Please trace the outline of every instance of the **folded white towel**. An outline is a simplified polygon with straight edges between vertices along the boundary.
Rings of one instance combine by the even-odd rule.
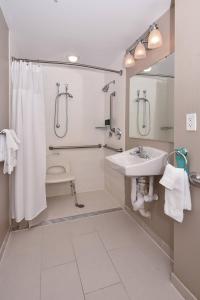
[[[183,222],[184,213],[184,209],[190,210],[192,209],[190,192],[188,176],[185,170],[181,168],[176,168],[169,164],[167,164],[164,174],[160,181],[160,185],[161,183],[165,188],[165,203],[164,208],[165,214],[169,216],[179,222]]]
[[[3,148],[4,147],[4,150],[2,150],[2,157],[4,158],[4,168],[3,170],[4,174],[9,173],[7,174],[11,174],[13,170],[16,165],[17,161],[16,157],[16,153],[19,148],[19,146],[18,146],[20,142],[14,130],[5,129],[1,131],[6,135],[1,135],[5,137],[5,140],[2,140],[2,145],[3,143],[6,145],[1,147]]]

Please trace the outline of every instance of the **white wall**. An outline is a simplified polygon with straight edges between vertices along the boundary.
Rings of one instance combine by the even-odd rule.
[[[44,73],[44,86],[46,106],[46,121],[47,143],[47,155],[52,155],[52,151],[48,150],[49,145],[57,146],[62,145],[73,145],[96,144],[104,144],[104,132],[95,129],[95,126],[104,123],[104,107],[105,103],[102,88],[104,84],[104,73],[87,70],[64,68],[66,67],[42,66]],[[73,174],[76,176],[77,188],[77,192],[83,192],[104,189],[104,150],[100,149],[81,149],[79,150],[69,150],[53,151],[62,153],[65,159],[69,161],[71,165]],[[64,91],[64,85],[69,83],[69,92],[72,94],[74,98],[69,100],[68,110],[69,116],[69,128],[67,136],[62,139],[57,138],[54,133],[53,127],[54,121],[54,111],[55,99],[57,91],[56,86],[56,82],[60,82],[61,86],[59,90]],[[47,195],[49,196],[58,195],[66,193],[66,186],[61,184],[59,185],[49,186],[47,190]],[[63,101],[62,101],[61,110],[63,112]]]
[[[116,128],[120,128],[122,132],[122,137],[119,141],[116,136],[109,137],[108,130],[105,133],[105,143],[116,148],[123,148],[125,151],[125,77],[126,79],[125,73],[124,69],[122,77],[116,74],[108,73],[105,74],[105,84],[112,80],[115,80],[115,85],[110,85],[109,92],[105,94],[105,117],[108,118],[110,111],[110,102],[109,97],[111,92],[116,91],[116,96],[113,101],[113,122],[112,126]],[[125,195],[124,176],[123,176],[108,166],[105,160],[105,187],[113,196],[119,200],[122,205],[124,204],[125,200]],[[122,67],[123,55],[120,55],[116,61],[108,67],[115,69],[121,69]],[[115,152],[109,150],[105,150],[105,156],[116,154]]]

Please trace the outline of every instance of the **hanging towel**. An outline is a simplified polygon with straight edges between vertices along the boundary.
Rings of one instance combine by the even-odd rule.
[[[165,201],[164,210],[165,214],[169,216],[175,220],[179,222],[183,222],[184,213],[184,209],[188,210],[192,209],[190,192],[188,176],[185,170],[181,168],[176,168],[173,166],[169,164],[167,164],[164,174],[159,183],[165,187]]]
[[[19,144],[20,142],[14,131],[14,130],[5,129],[1,131],[5,134],[4,137],[5,137],[4,144],[5,142],[4,150],[2,151],[4,158],[4,166],[3,173],[6,174],[6,173],[11,174],[13,171],[17,161],[16,158],[16,153],[19,148]]]
[[[6,155],[6,136],[4,134],[0,134],[0,162],[1,162],[5,161]]]

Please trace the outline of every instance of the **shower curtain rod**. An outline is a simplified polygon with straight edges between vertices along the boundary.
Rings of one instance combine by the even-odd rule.
[[[115,70],[101,67],[90,65],[77,63],[73,63],[60,61],[53,61],[34,59],[20,58],[12,57],[12,61],[19,61],[28,62],[46,64],[62,65],[72,67],[76,67],[92,69],[97,70],[109,72],[114,73],[121,75],[122,75],[123,71],[121,70]]]

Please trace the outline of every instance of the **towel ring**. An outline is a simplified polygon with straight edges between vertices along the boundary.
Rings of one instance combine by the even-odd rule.
[[[166,164],[170,163],[169,162],[169,157],[174,154],[176,154],[181,155],[184,159],[187,166],[188,162],[188,161],[185,155],[179,151],[177,150],[173,150],[175,151],[170,152],[167,157]]]

